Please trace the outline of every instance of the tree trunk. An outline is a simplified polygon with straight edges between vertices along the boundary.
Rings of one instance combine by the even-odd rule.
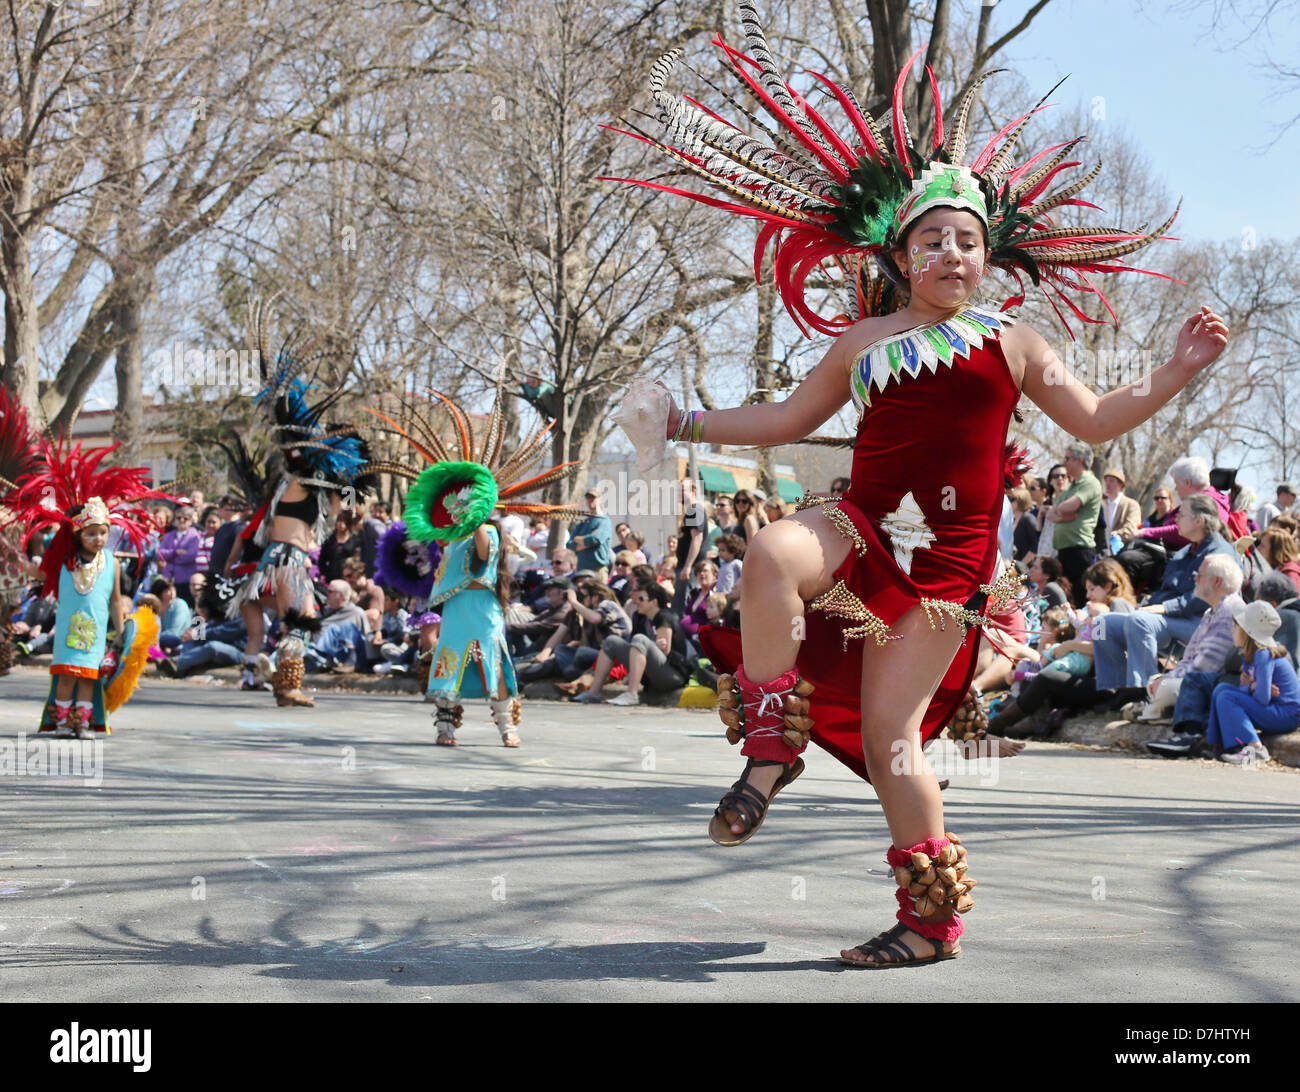
[[[143,286],[136,286],[119,310],[116,326],[121,335],[116,352],[116,410],[112,431],[112,440],[123,445],[113,458],[119,465],[132,467],[140,465],[143,430],[143,347],[140,321],[147,293]]]
[[[14,392],[20,404],[33,416],[37,409],[39,362],[39,334],[34,279],[32,274],[30,237],[21,225],[30,225],[32,182],[30,171],[20,159],[17,144],[6,142],[0,148],[0,288],[4,295],[5,339],[0,380]]]

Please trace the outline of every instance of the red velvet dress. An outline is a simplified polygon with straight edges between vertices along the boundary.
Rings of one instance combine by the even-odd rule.
[[[801,675],[817,688],[811,699],[812,739],[861,776],[867,778],[861,739],[860,695],[863,642],[889,640],[888,627],[919,604],[935,627],[978,624],[985,603],[981,588],[994,583],[999,565],[997,534],[1004,496],[1003,479],[1007,430],[1019,393],[996,336],[1012,320],[981,308],[969,308],[955,319],[875,343],[855,360],[850,380],[855,403],[861,411],[848,493],[821,506],[852,545],[847,557],[834,573],[832,589],[808,605],[805,638],[796,664]],[[959,649],[925,715],[921,738],[933,738],[953,717],[973,678],[979,642],[973,633]],[[720,670],[734,671],[741,658],[738,631],[709,627],[700,631],[705,650]]]

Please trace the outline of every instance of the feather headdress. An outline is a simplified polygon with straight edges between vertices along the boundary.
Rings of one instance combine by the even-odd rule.
[[[486,430],[476,438],[469,414],[443,392],[431,391],[432,403],[404,402],[400,420],[368,407],[364,407],[388,425],[380,430],[399,437],[427,464],[423,469],[405,462],[378,462],[372,465],[372,472],[393,474],[413,482],[407,493],[404,514],[407,533],[414,540],[450,542],[470,534],[495,513],[577,520],[588,514],[575,507],[526,501],[522,497],[575,474],[582,464],[579,460],[534,472],[546,451],[543,441],[548,437],[554,421],[539,429],[508,457],[502,455],[505,436],[502,380],[499,376]],[[444,406],[452,421],[451,443],[444,443],[430,411]]]
[[[37,435],[32,428],[26,411],[7,386],[0,386],[0,502],[26,478],[40,471],[42,464],[41,450]]]
[[[408,536],[405,523],[398,521],[392,523],[381,537],[377,548],[374,581],[382,587],[390,587],[405,595],[426,601],[429,597],[435,584],[435,576],[442,550],[438,542],[420,542]]]
[[[41,435],[37,440],[41,467],[18,484],[5,500],[12,513],[12,521],[24,529],[22,542],[25,547],[33,537],[54,528],[57,532],[43,555],[41,566],[46,575],[43,596],[56,592],[60,567],[74,565],[73,537],[82,510],[98,499],[96,520],[102,519],[124,532],[138,551],[143,552],[152,529],[149,514],[140,502],[151,499],[171,501],[174,497],[146,486],[147,468],[102,468],[101,463],[121,445],[116,444],[90,452],[83,451],[80,443],[71,446],[62,434],[57,440]]]
[[[292,334],[285,338],[278,350],[272,352],[268,335],[268,302],[255,299],[250,304],[249,327],[249,348],[258,354],[263,386],[255,401],[267,411],[276,445],[282,450],[287,471],[303,484],[338,490],[359,483],[369,460],[368,445],[355,425],[327,425],[325,418],[343,394],[343,386],[336,383],[312,400],[311,396],[322,389],[317,380],[325,355],[317,346]]]
[[[1152,232],[1107,226],[1060,227],[1050,213],[1066,206],[1097,207],[1075,196],[1100,173],[1099,165],[1078,178],[1060,185],[1062,172],[1081,164],[1068,158],[1081,137],[1016,162],[1016,147],[1027,123],[1043,102],[1004,127],[967,163],[967,144],[974,98],[987,73],[974,82],[960,100],[946,136],[937,79],[926,65],[935,117],[933,145],[919,149],[912,139],[902,102],[917,51],[897,78],[889,117],[878,120],[862,109],[853,93],[815,72],[808,73],[837,103],[850,126],[841,133],[792,86],[778,70],[752,2],[741,0],[739,9],[749,54],[714,39],[740,84],[741,97],[772,117],[775,128],[728,96],[762,137],[754,136],[691,99],[672,96],[664,87],[682,52],[670,50],[650,69],[649,90],[669,134],[665,143],[641,133],[625,133],[654,147],[676,164],[673,173],[694,176],[716,190],[714,195],[645,179],[606,179],[659,189],[756,220],[761,224],[755,251],[756,279],[768,248],[773,251],[775,282],[787,310],[806,335],[810,328],[835,336],[861,317],[894,310],[900,276],[889,253],[912,221],[936,205],[969,209],[982,219],[989,236],[988,263],[1011,274],[1018,289],[1002,310],[1024,302],[1024,276],[1039,287],[1068,331],[1058,300],[1083,321],[1097,323],[1071,300],[1069,293],[1093,293],[1115,315],[1088,275],[1131,270],[1120,259],[1161,238],[1178,212]],[[844,312],[827,319],[806,302],[807,282],[814,274],[840,286]]]

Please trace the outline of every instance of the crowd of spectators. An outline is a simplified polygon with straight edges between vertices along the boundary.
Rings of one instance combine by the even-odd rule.
[[[1027,593],[1021,604],[1026,642],[1013,641],[1005,656],[987,650],[977,683],[993,702],[990,731],[1008,736],[1051,735],[1074,712],[1098,708],[1152,724],[1172,724],[1173,736],[1147,744],[1152,753],[1173,757],[1191,755],[1244,763],[1268,757],[1260,736],[1300,729],[1300,693],[1293,684],[1300,636],[1300,561],[1295,487],[1279,482],[1275,500],[1259,506],[1252,517],[1250,493],[1235,481],[1235,472],[1215,469],[1196,456],[1179,459],[1169,470],[1172,487],[1158,483],[1145,517],[1136,499],[1127,495],[1124,469],[1107,466],[1100,480],[1089,468],[1091,450],[1075,444],[1043,475],[1007,491],[1005,554],[1027,578]]]
[[[710,686],[716,677],[700,654],[699,628],[710,623],[738,625],[746,545],[764,524],[788,514],[788,507],[753,491],[702,499],[689,479],[680,484],[681,522],[659,555],[636,526],[610,519],[595,488],[585,492],[586,517],[564,525],[509,516],[500,522],[513,592],[506,616],[508,646],[522,680],[549,679],[571,696],[597,701],[604,680],[627,677],[627,693],[618,700],[631,704],[646,690],[674,690],[696,679]],[[236,564],[253,565],[259,552],[252,539],[240,537],[253,513],[251,506],[229,495],[210,505],[197,492],[184,503],[157,506],[152,513],[154,532],[142,554],[120,535],[111,544],[122,566],[124,592],[136,604],[158,605],[161,623],[159,673],[184,678],[243,663],[247,632],[241,618],[227,619],[225,605],[240,577]],[[311,556],[321,631],[310,643],[305,661],[308,672],[420,675],[437,638],[439,615],[373,578],[380,539],[392,520],[391,508],[376,501],[368,510],[344,509]],[[55,609],[33,587],[14,615],[19,658],[50,651]],[[269,612],[260,673],[265,680],[272,672],[279,622]]]
[[[1004,553],[1028,579],[1007,656],[986,652],[975,684],[997,697],[992,730],[1008,735],[1049,734],[1075,711],[1098,707],[1174,728],[1171,739],[1151,744],[1154,754],[1260,755],[1264,745],[1240,725],[1243,717],[1267,734],[1300,728],[1300,699],[1291,686],[1300,638],[1300,535],[1294,486],[1284,481],[1251,518],[1249,492],[1199,458],[1180,458],[1170,469],[1171,486],[1158,484],[1144,516],[1120,466],[1093,474],[1089,448],[1073,444],[1047,472],[1007,491],[1001,538]],[[743,605],[745,552],[760,528],[793,510],[778,499],[747,490],[708,499],[687,479],[680,484],[681,520],[659,556],[632,523],[611,521],[595,488],[583,496],[587,515],[567,525],[509,516],[500,523],[513,592],[505,617],[509,649],[521,682],[547,680],[578,701],[599,702],[605,682],[626,678],[626,690],[611,701],[637,705],[645,693],[717,680],[699,645],[700,629],[709,624],[737,626]],[[123,592],[160,609],[162,672],[181,677],[243,662],[244,622],[225,619],[222,596],[230,593],[232,547],[252,510],[231,495],[209,506],[198,493],[188,503],[155,510],[156,532],[140,557],[124,539],[113,544],[124,569]],[[345,509],[312,557],[322,624],[306,659],[313,671],[419,674],[437,640],[438,615],[373,579],[379,539],[393,518],[388,506],[376,502],[367,512]],[[33,589],[13,617],[19,656],[49,651],[55,609]],[[274,654],[275,620],[268,617],[266,656]],[[255,548],[245,542],[239,560],[251,562]],[[836,479],[830,492],[845,491],[848,480]],[[1225,686],[1249,698],[1219,696]],[[1242,671],[1244,653],[1260,659]]]
[[[622,705],[639,704],[645,692],[675,691],[694,680],[712,687],[717,676],[702,654],[698,634],[708,624],[738,626],[742,601],[744,556],[749,542],[764,524],[788,515],[793,508],[748,489],[710,499],[700,495],[693,480],[680,482],[681,519],[676,533],[667,537],[663,557],[648,548],[645,535],[626,522],[611,523],[594,488],[584,498],[590,516],[569,526],[566,546],[544,553],[544,535],[524,534],[529,556],[515,574],[519,593],[507,614],[507,637],[521,681],[551,680],[558,690],[586,703],[600,701],[605,682],[626,678],[626,690],[609,701]]]

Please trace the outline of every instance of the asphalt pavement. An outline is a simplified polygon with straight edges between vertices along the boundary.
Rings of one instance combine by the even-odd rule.
[[[57,777],[39,767],[80,744],[29,746],[49,676],[22,670],[0,680],[0,961],[7,1001],[613,1001],[1296,1001],[1300,977],[1288,938],[1300,879],[1300,776],[1293,771],[1156,760],[1062,744],[1039,744],[1003,763],[963,763],[942,743],[933,758],[953,784],[945,794],[948,827],[962,835],[979,886],[959,959],[922,970],[866,972],[840,968],[830,957],[892,925],[894,881],[882,859],[889,838],[871,789],[814,746],[805,775],[779,797],[764,826],[746,846],[725,850],[707,840],[709,814],[743,764],[711,711],[527,703],[520,750],[502,748],[483,702],[468,705],[459,749],[435,748],[429,707],[408,696],[322,693],[314,709],[277,709],[269,695],[151,680],[115,719],[116,733],[78,769]]]

